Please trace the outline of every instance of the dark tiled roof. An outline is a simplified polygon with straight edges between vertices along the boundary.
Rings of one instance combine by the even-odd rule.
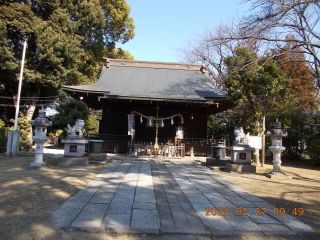
[[[63,86],[63,90],[70,91],[106,94],[108,98],[149,99],[159,100],[162,99],[168,100],[195,101],[203,101],[209,98],[226,98],[226,93],[220,90],[215,89],[207,73],[200,72],[201,65],[194,64],[163,63],[108,59],[107,62],[107,67],[103,67],[99,80],[95,83],[90,85],[72,86]]]

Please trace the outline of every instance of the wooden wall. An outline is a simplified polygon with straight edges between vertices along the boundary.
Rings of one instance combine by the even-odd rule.
[[[207,115],[204,107],[195,106],[178,103],[159,103],[148,103],[140,101],[134,101],[124,100],[118,101],[108,100],[104,100],[103,104],[103,110],[102,119],[100,122],[100,127],[99,134],[107,134],[128,135],[128,115],[133,111],[137,111],[148,116],[156,116],[156,107],[159,106],[159,117],[167,117],[179,113],[183,114],[184,120],[184,124],[181,124],[181,120],[180,117],[175,117],[173,126],[171,124],[171,119],[164,120],[164,127],[159,127],[158,134],[158,143],[163,143],[174,142],[176,133],[176,129],[180,124],[184,129],[184,138],[207,138]],[[135,142],[155,142],[156,127],[147,127],[147,119],[143,118],[143,122],[140,124],[140,115],[135,115]]]

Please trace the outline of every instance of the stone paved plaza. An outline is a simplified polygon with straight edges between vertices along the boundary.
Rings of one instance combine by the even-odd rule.
[[[189,236],[199,236],[195,239],[210,239],[210,236],[235,236],[245,234],[264,236],[281,235],[314,234],[313,229],[302,222],[296,217],[289,215],[274,215],[274,206],[260,198],[229,182],[216,173],[211,171],[200,164],[179,159],[166,160],[162,159],[144,159],[123,157],[118,160],[111,160],[104,171],[96,176],[86,187],[62,205],[53,215],[54,223],[67,230],[78,230],[82,231],[133,234],[147,234],[162,235],[185,234]]]

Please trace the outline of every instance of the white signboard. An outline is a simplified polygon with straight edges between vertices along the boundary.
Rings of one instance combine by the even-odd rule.
[[[262,148],[262,137],[260,136],[249,136],[249,145],[254,148],[257,149],[261,150]]]
[[[129,115],[128,113],[128,135],[132,135],[134,123],[134,115]]]

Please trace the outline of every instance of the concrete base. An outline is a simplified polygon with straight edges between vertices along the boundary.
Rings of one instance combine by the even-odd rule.
[[[102,153],[98,154],[94,153],[89,153],[88,156],[90,160],[98,161],[102,161],[107,160],[107,153]]]
[[[228,171],[241,172],[245,172],[256,173],[256,166],[254,165],[244,165],[228,163],[226,164],[226,168]]]
[[[24,166],[27,168],[42,168],[46,167],[46,163],[42,162],[43,163],[32,163],[28,166]]]
[[[73,157],[63,157],[58,159],[58,165],[63,166],[87,166],[89,162],[89,158],[87,157],[77,158]]]
[[[206,158],[206,166],[226,166],[226,163],[230,163],[230,159],[226,158],[222,159],[209,158]]]
[[[225,167],[227,166],[207,166],[209,167],[211,171],[215,171],[216,172],[221,171],[227,168]]]
[[[268,178],[276,180],[291,180],[292,178],[292,176],[288,176],[280,172],[272,172],[274,171],[271,172],[265,175],[268,177]]]
[[[102,161],[90,160],[89,158],[89,163],[92,164],[102,164],[102,165],[106,164],[106,161]]]

